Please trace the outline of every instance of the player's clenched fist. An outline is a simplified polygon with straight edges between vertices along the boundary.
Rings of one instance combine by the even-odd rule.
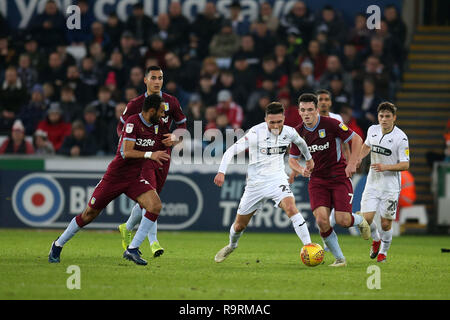
[[[163,164],[162,161],[167,161],[170,159],[170,155],[164,151],[156,151],[154,152],[153,152],[150,158],[150,159],[155,161],[159,164],[161,165]]]
[[[222,186],[224,182],[225,176],[224,174],[219,172],[219,174],[218,172],[214,179],[214,183],[218,186],[220,187]]]

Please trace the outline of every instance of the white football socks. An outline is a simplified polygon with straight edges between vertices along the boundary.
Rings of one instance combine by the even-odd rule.
[[[392,241],[392,236],[393,232],[391,227],[391,229],[387,231],[382,230],[381,242],[380,253],[385,255],[386,257],[387,255],[387,251],[388,251]]]
[[[126,227],[128,231],[132,231],[134,228],[141,220],[143,212],[141,211],[143,210],[138,203],[136,203],[132,210],[128,219],[126,223]]]
[[[229,239],[230,239],[229,246],[232,248],[236,248],[238,245],[238,241],[241,236],[243,233],[243,231],[239,232],[236,232],[234,228],[234,223],[233,223],[230,228],[230,232]]]
[[[310,233],[309,232],[306,221],[303,217],[300,212],[299,212],[294,215],[290,217],[292,224],[297,235],[300,239],[304,245],[311,243]]]
[[[375,222],[376,221],[372,221],[372,223],[370,225],[371,232],[371,236],[374,242],[375,241],[380,241],[380,237],[377,226]]]

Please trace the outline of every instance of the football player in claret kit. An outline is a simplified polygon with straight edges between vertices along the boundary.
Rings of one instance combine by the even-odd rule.
[[[376,256],[378,262],[385,262],[388,250],[392,241],[392,221],[396,218],[399,194],[401,190],[401,171],[409,170],[409,148],[408,139],[405,133],[395,125],[396,117],[396,106],[389,102],[383,102],[377,107],[379,125],[372,125],[368,130],[366,139],[361,149],[360,157],[360,161],[370,153],[371,157],[371,163],[365,187],[361,201],[361,211],[369,224],[373,241],[370,252],[370,258],[374,259]],[[376,212],[380,213],[382,231],[380,236],[374,218]]]
[[[311,243],[310,235],[304,218],[296,207],[294,196],[289,187],[285,170],[284,155],[291,142],[298,146],[305,158],[307,170],[313,170],[314,162],[305,142],[292,127],[284,126],[284,108],[282,104],[277,102],[272,102],[266,108],[265,122],[253,127],[239,140],[226,151],[223,157],[217,174],[213,182],[220,188],[224,182],[226,170],[229,163],[235,155],[249,148],[249,161],[246,187],[238,208],[235,220],[230,229],[229,243],[216,254],[215,261],[219,263],[225,260],[228,256],[238,246],[238,241],[254,214],[261,209],[266,199],[272,199],[277,207],[281,207],[289,217],[296,233],[304,245]]]
[[[81,228],[92,222],[109,203],[123,193],[141,205],[146,211],[135,237],[124,254],[124,258],[131,260],[137,264],[146,265],[146,261],[140,257],[139,247],[157,218],[162,206],[160,199],[154,187],[155,181],[148,181],[140,176],[144,162],[156,162],[160,164],[170,158],[169,154],[165,151],[154,151],[161,148],[163,136],[159,131],[165,107],[162,98],[156,93],[145,98],[144,106],[141,113],[129,117],[125,123],[124,131],[120,139],[116,155],[109,165],[105,174],[97,185],[84,211],[73,219],[60,237],[53,242],[48,259],[52,263],[60,262],[60,254],[63,247]]]
[[[186,128],[186,118],[176,97],[170,95],[162,92],[163,80],[163,72],[159,66],[149,66],[145,72],[144,81],[147,88],[147,92],[135,98],[128,103],[124,112],[120,119],[117,128],[118,135],[120,136],[126,120],[130,116],[141,112],[145,97],[151,94],[159,94],[162,98],[165,105],[165,115],[162,119],[163,124],[158,128],[165,133],[169,133],[173,121],[178,128]],[[170,160],[160,165],[155,167],[153,163],[145,163],[143,168],[142,179],[152,179],[154,176],[156,180],[155,186],[157,193],[160,194],[166,180],[169,170],[170,164]],[[122,245],[125,250],[130,243],[133,229],[141,220],[143,210],[137,202],[131,212],[128,221],[120,225],[119,229],[122,239]],[[150,230],[148,237],[153,256],[157,257],[163,254],[164,250],[160,245],[157,239],[157,223],[155,223]],[[166,150],[170,156],[171,150],[175,142],[171,135],[167,135],[162,141],[163,145],[162,148]]]
[[[299,134],[306,142],[314,160],[315,166],[313,171],[306,170],[298,163],[299,149],[293,144],[290,151],[289,163],[292,170],[290,182],[298,173],[309,178],[308,189],[311,207],[322,238],[336,259],[334,263],[330,265],[335,267],[346,266],[346,261],[338,242],[337,236],[330,224],[329,218],[331,208],[335,209],[336,222],[344,227],[358,226],[364,239],[369,239],[371,229],[362,215],[352,214],[353,187],[350,178],[355,173],[362,141],[360,137],[342,123],[332,118],[318,115],[317,98],[314,94],[302,94],[299,98],[299,112],[303,122],[295,128]],[[347,143],[352,140],[352,150],[347,163],[341,153],[341,142]]]

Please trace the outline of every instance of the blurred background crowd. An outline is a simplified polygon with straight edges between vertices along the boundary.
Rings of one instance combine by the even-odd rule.
[[[341,114],[346,124],[364,137],[367,127],[376,122],[376,108],[382,100],[395,101],[395,93],[401,79],[405,53],[406,26],[395,6],[385,6],[379,29],[371,30],[367,29],[365,13],[357,14],[350,26],[333,6],[325,6],[315,13],[302,1],[296,2],[288,13],[279,19],[273,15],[270,3],[264,2],[260,4],[258,17],[253,21],[242,18],[240,1],[233,1],[226,17],[219,15],[213,2],[207,2],[203,10],[192,21],[183,16],[180,3],[171,2],[167,12],[154,17],[145,16],[142,4],[134,4],[128,21],[121,21],[114,12],[109,15],[106,23],[97,22],[90,13],[88,0],[79,0],[77,4],[81,11],[81,30],[66,29],[66,19],[53,0],[48,0],[43,13],[35,16],[26,30],[12,30],[0,15],[0,135],[8,136],[0,146],[0,153],[55,154],[74,156],[115,154],[117,142],[116,125],[128,101],[145,92],[144,71],[150,65],[160,65],[164,73],[164,91],[177,97],[188,119],[187,126],[193,136],[194,121],[202,121],[203,130],[214,128],[221,130],[241,128],[245,130],[263,121],[265,107],[270,101],[279,100],[289,110],[297,107],[297,100],[300,94],[327,88],[332,94],[332,112]],[[293,125],[296,120],[290,117],[286,124]]]

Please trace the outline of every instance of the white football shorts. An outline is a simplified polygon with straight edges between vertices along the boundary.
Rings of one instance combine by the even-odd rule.
[[[237,213],[241,215],[247,215],[257,210],[260,210],[266,201],[270,199],[270,200],[274,201],[274,207],[278,207],[280,203],[284,198],[289,197],[294,197],[289,185],[287,179],[276,179],[278,180],[271,181],[254,186],[246,186],[238,208]]]
[[[361,201],[361,213],[370,212],[377,212],[381,215],[379,216],[390,220],[395,220],[397,212],[398,204],[399,192],[382,191],[371,188],[366,188],[363,193]]]

